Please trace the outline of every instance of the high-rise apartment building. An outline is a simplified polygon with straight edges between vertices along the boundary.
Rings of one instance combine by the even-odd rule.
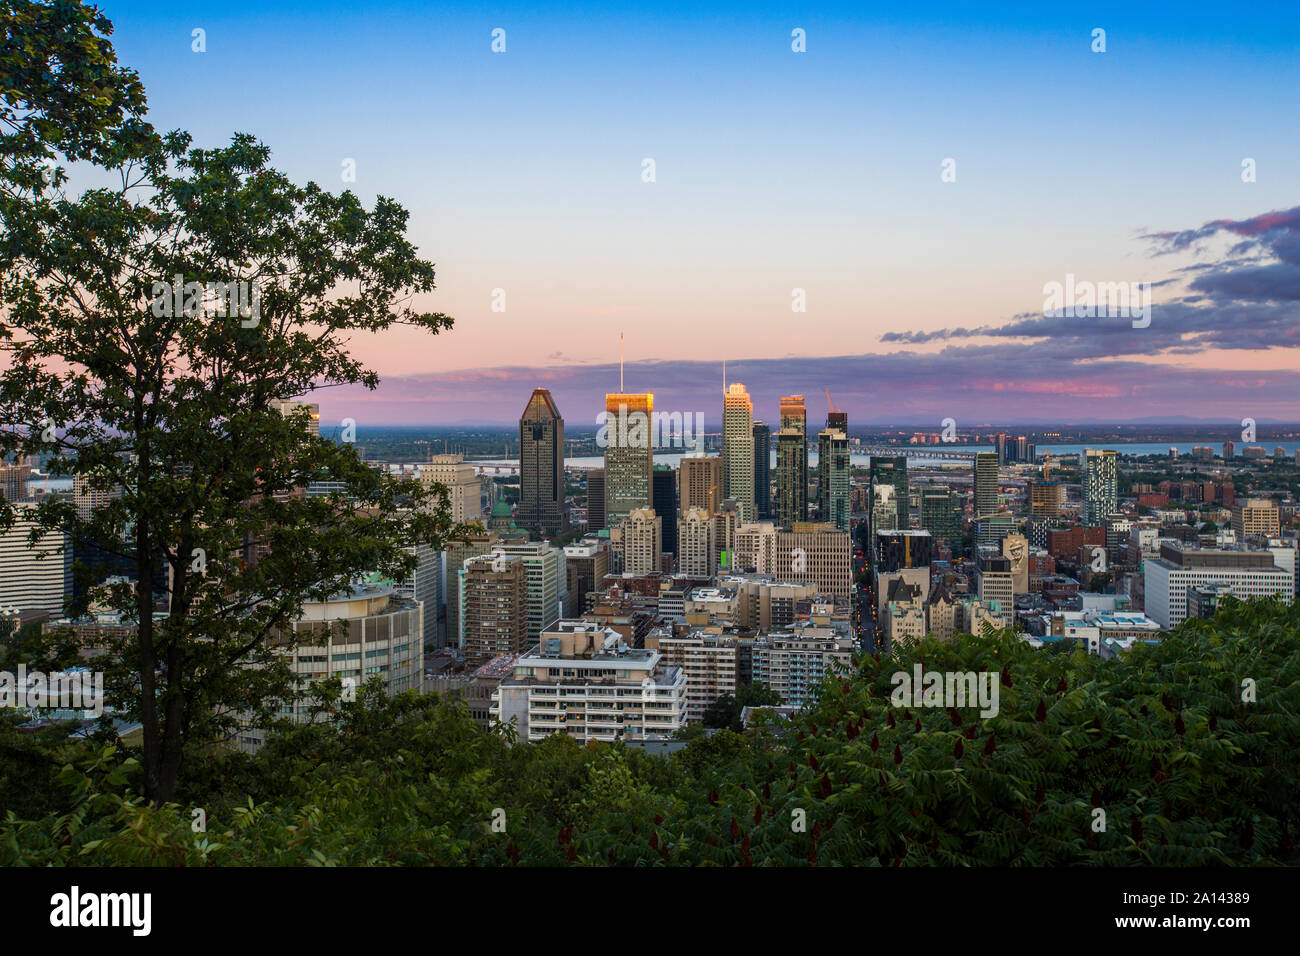
[[[777,434],[777,503],[776,512],[778,524],[787,531],[796,522],[807,521],[807,493],[808,483],[807,454],[806,411],[802,395],[793,395],[780,398],[780,428]]]
[[[771,429],[764,421],[755,421],[752,430],[754,446],[754,483],[756,516],[761,519],[771,518],[772,514],[771,473]]]
[[[680,509],[683,514],[690,508],[701,508],[711,514],[716,513],[724,496],[723,461],[721,457],[695,454],[684,456],[680,461],[679,467],[680,489]]]
[[[645,638],[646,649],[659,651],[666,666],[681,668],[686,678],[686,719],[693,722],[702,721],[706,710],[722,696],[736,693],[739,651],[736,639],[719,633],[697,630],[675,636],[668,628],[659,627],[651,631]]]
[[[564,551],[543,542],[519,542],[501,542],[493,547],[492,553],[516,556],[522,558],[527,599],[527,627],[529,640],[535,641],[542,632],[563,616],[563,611],[568,602],[567,583],[564,565]]]
[[[458,575],[463,614],[459,642],[467,665],[473,669],[502,654],[516,654],[524,652],[529,645],[527,621],[528,599],[523,557],[496,553],[469,558]]]
[[[640,576],[660,572],[662,564],[662,519],[650,508],[635,509],[622,523],[623,573]]]
[[[676,556],[676,572],[678,576],[699,579],[710,579],[717,570],[717,550],[715,546],[715,523],[712,515],[704,508],[693,507],[683,510],[678,533],[679,551]]]
[[[564,422],[548,389],[538,387],[534,390],[520,419],[520,495],[516,521],[520,527],[535,530],[545,535],[557,535],[567,527],[565,507]]]
[[[841,530],[850,530],[850,455],[847,435],[842,429],[828,427],[818,434],[819,451],[818,462],[818,510],[820,520],[828,522]]]
[[[578,742],[667,738],[684,725],[687,714],[687,679],[682,667],[666,664],[659,650],[630,648],[618,632],[592,621],[562,620],[542,634],[539,643],[515,661],[513,676],[502,680],[492,696],[491,715],[495,721],[516,726],[520,740],[538,741],[552,734],[566,734]]]
[[[1118,511],[1118,487],[1117,454],[1114,450],[1085,449],[1082,464],[1083,523],[1087,526],[1100,526],[1106,517]]]
[[[446,620],[446,643],[458,645],[460,632],[460,608],[459,573],[468,559],[480,555],[489,554],[500,540],[500,534],[490,530],[468,536],[466,540],[449,542],[443,554],[445,570]]]
[[[974,515],[976,519],[988,515],[993,515],[998,511],[999,493],[999,461],[998,454],[994,452],[978,452],[975,457],[974,474]]]
[[[743,384],[737,382],[729,385],[724,398],[723,433],[724,496],[737,502],[743,520],[749,521],[755,518],[753,442],[753,408],[751,400]]]
[[[678,546],[677,537],[678,493],[676,472],[668,465],[657,465],[653,473],[653,509],[660,518],[662,534],[661,542],[663,554],[676,554]]]
[[[653,439],[652,434],[653,393],[612,393],[606,395],[605,442],[605,519],[608,527],[615,527],[634,510],[652,506]]]

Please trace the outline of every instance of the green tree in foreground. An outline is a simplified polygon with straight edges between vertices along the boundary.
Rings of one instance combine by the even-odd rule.
[[[79,767],[33,762],[63,780],[61,805],[43,817],[15,814],[0,824],[0,865],[206,864],[227,865],[945,865],[1295,865],[1300,810],[1294,798],[1300,775],[1300,608],[1262,601],[1227,603],[1214,619],[1188,621],[1158,646],[1140,646],[1118,660],[1041,653],[1007,633],[924,642],[891,658],[861,658],[853,676],[827,683],[788,733],[718,731],[666,759],[621,744],[580,747],[565,737],[512,746],[505,734],[484,732],[456,701],[367,693],[336,724],[297,728],[271,742],[256,758],[217,753],[190,768],[181,785],[185,803],[152,808],[139,797],[140,768],[116,754],[90,751]],[[981,717],[977,708],[894,706],[894,673],[925,669],[991,673],[1000,691],[997,716]],[[192,807],[207,809],[207,833],[192,832]]]
[[[186,133],[155,134],[142,120],[144,97],[133,74],[115,70],[106,21],[79,4],[5,4],[1,117],[7,125],[0,176],[4,218],[0,254],[0,456],[42,454],[51,470],[121,494],[86,520],[65,500],[44,500],[35,514],[39,531],[55,529],[127,560],[140,583],[88,590],[69,610],[79,614],[92,598],[119,611],[139,632],[113,642],[96,666],[105,670],[109,703],[143,724],[143,793],[156,804],[171,801],[186,755],[234,733],[240,713],[265,720],[294,687],[277,651],[305,601],[334,594],[368,571],[399,579],[413,568],[412,544],[439,546],[454,530],[445,491],[397,481],[362,464],[352,446],[312,437],[305,412],[285,417],[275,403],[336,386],[376,387],[378,378],[348,353],[351,338],[405,324],[434,334],[452,325],[449,316],[420,310],[413,300],[434,290],[434,269],[406,239],[407,213],[383,196],[367,211],[354,195],[295,185],[269,165],[268,149],[241,133],[224,149],[193,148]],[[69,194],[67,170],[78,161],[92,163],[113,184]],[[168,615],[157,620],[150,581],[169,580]],[[327,497],[303,496],[313,481],[338,482],[343,490]],[[0,523],[12,519],[12,506],[0,501]],[[55,172],[39,175],[35,166],[51,159]]]

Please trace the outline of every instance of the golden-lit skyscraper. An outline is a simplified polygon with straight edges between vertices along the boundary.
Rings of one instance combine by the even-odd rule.
[[[606,523],[609,528],[617,527],[632,511],[652,506],[653,456],[652,425],[653,393],[608,393],[606,397],[606,417],[602,430],[605,447],[605,479]]]
[[[740,383],[731,383],[724,396],[723,423],[723,454],[725,497],[737,501],[743,521],[753,521],[755,516],[753,441],[753,405],[744,385]]]

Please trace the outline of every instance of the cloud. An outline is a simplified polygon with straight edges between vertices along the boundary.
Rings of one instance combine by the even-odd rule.
[[[886,333],[879,340],[886,346],[930,346],[927,350],[727,361],[727,378],[747,384],[756,404],[755,417],[774,421],[781,395],[805,394],[812,422],[819,421],[825,386],[854,423],[937,423],[946,417],[973,422],[1121,420],[1152,416],[1299,420],[1300,376],[1290,350],[1300,347],[1300,207],[1239,220],[1219,219],[1185,230],[1139,233],[1152,257],[1193,253],[1200,261],[1172,268],[1170,277],[1151,284],[1158,290],[1149,327],[1135,329],[1130,318],[1086,318],[1022,312],[1001,323]],[[379,393],[364,397],[338,389],[322,400],[322,412],[356,402],[378,423],[510,422],[518,418],[534,386],[549,387],[568,422],[593,426],[607,391],[618,389],[618,365],[568,365],[558,351],[537,367],[518,366],[385,378]],[[691,358],[674,361],[638,362],[625,366],[627,390],[654,391],[656,409],[701,413],[715,426],[721,414],[721,363]],[[1168,360],[1207,353],[1258,351],[1260,366],[1247,375],[1238,370],[1182,366]],[[1233,241],[1217,255],[1209,247],[1223,237]],[[1115,277],[1078,277],[1107,282]]]

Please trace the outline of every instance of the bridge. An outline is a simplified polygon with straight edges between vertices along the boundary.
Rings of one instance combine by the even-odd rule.
[[[945,449],[941,446],[925,445],[863,445],[852,449],[853,453],[880,457],[903,456],[910,458],[922,458],[934,460],[944,460],[974,462],[976,452],[968,450]]]

